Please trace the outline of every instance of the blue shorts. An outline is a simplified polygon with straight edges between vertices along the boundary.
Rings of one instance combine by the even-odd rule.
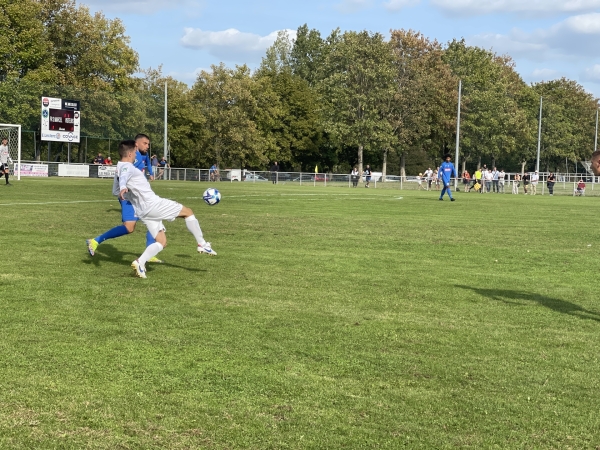
[[[121,203],[122,213],[122,222],[126,222],[137,221],[139,220],[135,213],[133,205],[128,201],[119,199],[120,205]]]

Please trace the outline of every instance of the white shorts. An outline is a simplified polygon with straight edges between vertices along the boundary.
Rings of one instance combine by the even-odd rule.
[[[169,221],[173,221],[180,215],[183,205],[172,200],[160,198],[160,199],[141,219],[154,239],[158,233],[166,230],[162,222],[164,220]]]

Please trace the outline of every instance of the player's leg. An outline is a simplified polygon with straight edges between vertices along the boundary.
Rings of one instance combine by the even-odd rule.
[[[203,238],[203,234],[199,222],[190,208],[183,206],[178,216],[184,219],[189,232],[193,235],[197,242],[198,246],[197,248],[199,253],[205,253],[212,256],[216,256],[217,254],[212,248],[210,243]]]
[[[9,180],[9,169],[8,165],[6,165],[4,174],[5,174],[6,185],[10,185]]]
[[[122,225],[117,226],[110,229],[104,233],[92,239],[88,239],[86,242],[90,255],[94,256],[96,250],[99,245],[106,240],[110,239],[114,239],[125,235],[131,233],[135,230],[135,225],[138,219],[135,214],[134,209],[130,202],[123,200],[119,200],[121,205],[122,219]]]
[[[139,258],[132,262],[131,266],[135,271],[137,276],[141,278],[147,278],[145,264],[154,258],[163,250],[166,245],[166,237],[164,225],[161,220],[143,220],[144,223],[153,237],[154,242],[148,246]]]

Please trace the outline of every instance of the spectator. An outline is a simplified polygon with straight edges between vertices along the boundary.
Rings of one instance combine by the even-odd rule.
[[[575,193],[573,193],[577,196],[581,196],[585,194],[586,183],[582,180],[584,179],[580,179],[575,190]]]
[[[356,166],[352,169],[351,174],[351,179],[353,187],[357,187],[360,175],[357,167]]]
[[[499,173],[496,167],[494,167],[491,173],[492,177],[492,188],[493,192],[498,193],[499,193]]]
[[[271,179],[273,184],[277,184],[278,178],[278,173],[280,169],[277,161],[275,161],[273,165],[272,165],[270,169],[271,175]]]
[[[209,170],[209,175],[210,181],[217,181],[220,179],[219,174],[219,170],[217,165],[216,163],[212,165]]]
[[[365,169],[363,175],[364,173],[366,183],[364,187],[369,188],[371,178],[372,174],[372,169],[371,171],[370,165],[367,165]]]
[[[539,179],[538,171],[535,171],[535,173],[531,175],[531,195],[536,195],[537,191],[537,186]]]
[[[424,189],[422,185],[422,180],[423,174],[421,173],[420,172],[416,178],[417,182],[417,190],[419,190]]]
[[[153,168],[153,173],[157,173],[156,167],[157,168],[159,163],[158,159],[156,155],[152,155],[151,160],[151,164]]]
[[[165,157],[162,157],[158,164],[158,165],[160,172],[158,173],[156,178],[160,178],[164,173],[166,168],[169,168],[170,166],[167,161]]]
[[[437,190],[439,191],[440,190],[440,186],[439,169],[439,165],[435,170],[433,174],[433,182],[435,183],[436,189]]]
[[[504,193],[505,185],[505,179],[506,175],[503,169],[501,169],[498,174],[498,184],[499,192],[500,192]]]
[[[531,176],[529,173],[525,173],[522,177],[523,184],[524,188],[524,194],[527,195],[528,193],[528,187],[531,181]]]
[[[429,166],[428,168],[424,173],[427,183],[427,190],[431,190],[432,182],[432,178],[433,172]]]
[[[106,158],[103,163],[105,165],[112,165],[112,160],[110,156]]]
[[[549,191],[549,195],[553,197],[553,193],[554,185],[556,181],[555,175],[551,172],[550,172],[547,179],[547,186]]]
[[[484,169],[485,171],[484,175],[485,179],[485,183],[486,193],[487,193],[491,192],[493,175],[492,176],[492,171],[488,170],[489,169]]]
[[[481,193],[482,177],[482,172],[479,167],[475,172],[474,175],[475,182],[473,186],[478,185],[481,187],[475,191],[479,190],[480,194]]]
[[[470,188],[470,184],[471,178],[469,172],[466,170],[465,170],[462,175],[464,190],[465,192],[469,192]]]
[[[97,157],[93,160],[93,164],[100,165],[104,164],[104,159],[101,153],[98,153]]]
[[[519,174],[518,173],[514,176],[512,192],[514,194],[518,194],[519,192],[520,183],[521,179]]]

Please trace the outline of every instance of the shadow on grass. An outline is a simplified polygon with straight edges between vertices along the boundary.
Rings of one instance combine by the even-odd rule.
[[[93,257],[88,257],[81,261],[85,264],[93,264],[97,267],[100,267],[102,262],[107,262],[126,265],[130,265],[132,261],[139,257],[139,254],[135,254],[130,252],[125,252],[121,251],[109,244],[104,244],[99,246]],[[192,272],[205,272],[208,270],[204,269],[190,268],[166,262],[159,264],[148,264],[147,268],[151,270],[154,267],[160,266],[176,268],[186,270]]]
[[[489,289],[477,288],[461,285],[454,285],[458,288],[472,291],[482,296],[493,300],[515,305],[522,305],[522,301],[531,302],[535,302],[554,311],[584,319],[600,322],[600,313],[588,310],[580,306],[570,302],[556,298],[548,297],[537,293],[518,290],[502,289]]]

